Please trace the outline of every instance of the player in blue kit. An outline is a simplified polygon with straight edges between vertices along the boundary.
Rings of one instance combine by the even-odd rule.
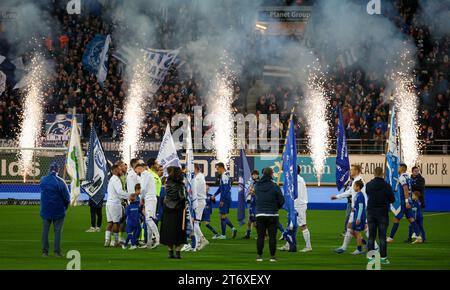
[[[253,183],[250,188],[249,191],[247,198],[248,214],[248,219],[246,235],[242,238],[246,239],[250,239],[251,232],[252,228],[256,228],[256,197],[255,193],[254,188],[255,183],[259,180],[259,174],[258,170],[253,170],[251,174],[252,176]]]
[[[215,229],[210,223],[210,218],[212,214],[213,210],[212,205],[213,203],[212,198],[213,200],[213,195],[209,193],[209,187],[210,186],[206,185],[206,202],[205,207],[203,211],[202,218],[201,222],[206,225],[207,228],[212,232],[214,236],[213,235],[212,239],[217,239],[219,236],[218,232]]]
[[[414,191],[412,197],[412,210],[416,225],[420,234],[420,238],[416,236],[416,240],[414,242],[412,241],[413,227],[411,224],[409,227],[409,233],[407,242],[411,242],[414,244],[421,243],[425,242],[426,238],[425,229],[424,231],[423,222],[422,205],[420,201],[420,194],[422,194],[418,191]]]
[[[361,191],[365,184],[360,180],[354,182],[353,187],[356,193],[353,211],[354,215],[354,221],[352,224],[352,229],[353,235],[357,242],[357,250],[351,254],[356,255],[363,254],[364,252],[362,249],[363,244],[361,234],[361,232],[365,230],[366,222],[366,204],[365,195]]]
[[[231,198],[231,192],[232,180],[228,171],[226,171],[224,163],[220,162],[216,164],[216,170],[220,176],[220,184],[218,189],[214,195],[214,197],[220,194],[220,201],[219,208],[221,223],[221,230],[222,234],[217,239],[226,239],[226,226],[229,226],[232,230],[233,233],[232,238],[235,239],[237,232],[237,230],[228,218],[229,210],[231,206],[232,199]]]
[[[417,237],[419,237],[419,233],[417,225],[415,222],[414,217],[411,206],[412,206],[412,199],[411,195],[412,191],[412,187],[411,180],[407,172],[407,164],[401,163],[398,170],[399,176],[397,184],[397,187],[400,192],[400,198],[401,210],[394,218],[394,223],[390,235],[387,239],[387,243],[392,243],[395,235],[398,229],[400,220],[405,216],[412,227],[412,231],[413,230]]]
[[[126,226],[127,238],[124,245],[122,245],[122,249],[127,249],[128,244],[131,239],[131,246],[128,250],[133,250],[137,248],[137,240],[139,236],[141,230],[140,221],[140,203],[136,199],[137,195],[134,193],[129,196],[129,204],[126,208]]]

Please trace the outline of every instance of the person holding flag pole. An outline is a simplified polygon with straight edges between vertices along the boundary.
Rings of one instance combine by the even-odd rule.
[[[107,188],[108,180],[108,174],[109,170],[107,161],[105,157],[103,149],[93,126],[91,128],[89,146],[87,157],[87,169],[86,180],[81,185],[82,190],[89,196],[89,203],[91,214],[91,228],[87,231],[100,231],[102,216],[102,212],[103,202]],[[94,222],[97,215],[97,223]]]
[[[86,173],[86,168],[81,143],[79,131],[76,116],[76,110],[74,107],[72,115],[72,124],[70,137],[68,149],[68,153],[66,161],[66,166],[67,174],[70,176],[71,180],[70,192],[71,200],[70,204],[75,207],[78,203],[78,199],[80,195],[80,187],[81,181],[85,179]]]

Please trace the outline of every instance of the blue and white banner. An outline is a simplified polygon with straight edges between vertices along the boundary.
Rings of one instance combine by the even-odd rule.
[[[246,208],[246,202],[248,194],[253,182],[249,165],[247,158],[243,149],[241,149],[240,152],[239,180],[238,202],[237,209],[237,219],[240,225],[245,224],[246,220],[245,216]]]
[[[296,141],[293,115],[292,113],[290,120],[285,146],[282,156],[283,162],[282,166],[282,170],[284,174],[284,180],[283,187],[285,200],[284,207],[288,212],[288,219],[289,229],[295,229],[297,225],[297,216],[296,211],[294,207],[294,201],[298,195],[297,172],[297,156]]]
[[[91,73],[96,75],[99,83],[103,83],[106,78],[107,70],[107,61],[108,59],[107,54],[109,47],[110,41],[110,36],[105,36],[100,34],[96,34],[92,40],[88,43],[82,57],[82,63],[84,68]]]
[[[176,148],[172,137],[169,124],[168,124],[166,128],[166,130],[161,143],[160,149],[158,153],[157,160],[159,164],[163,167],[165,176],[167,176],[167,168],[171,166],[181,167],[181,164],[177,154]]]
[[[47,147],[61,147],[65,146],[69,139],[73,115],[69,114],[47,114],[46,117],[45,127],[46,135],[43,145]],[[76,118],[79,128],[83,128],[84,119],[84,115],[80,114],[76,114]],[[83,130],[80,130],[80,136],[82,137]]]
[[[102,147],[94,128],[92,127],[90,135],[89,147],[87,157],[87,166],[86,179],[81,186],[84,192],[88,194],[90,199],[97,204],[103,200],[105,196],[107,190],[108,178],[108,164]]]
[[[141,49],[145,56],[145,61],[148,62],[149,67],[148,70],[150,82],[150,89],[149,93],[152,94],[156,93],[163,82],[168,72],[173,65],[177,67],[181,66],[182,64],[178,58],[179,49],[171,50],[165,50],[149,48]],[[135,58],[135,53],[132,53],[133,49],[129,47],[123,46],[118,49],[113,55],[116,58],[125,64],[128,64],[131,60]]]
[[[391,206],[391,211],[396,215],[401,212],[400,193],[398,186],[398,178],[399,156],[398,135],[396,115],[393,107],[391,115],[389,131],[388,148],[386,156],[386,180],[391,186],[394,192],[395,198],[395,202]]]
[[[349,178],[350,174],[350,165],[347,147],[345,132],[341,110],[339,110],[339,121],[337,131],[337,145],[336,168],[336,185],[339,192],[342,189]]]

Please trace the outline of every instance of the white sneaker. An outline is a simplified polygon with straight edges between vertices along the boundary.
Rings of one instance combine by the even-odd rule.
[[[225,235],[221,235],[216,238],[220,240],[225,240],[226,238],[226,236]]]
[[[394,240],[390,237],[389,236],[386,240],[387,243],[393,243]]]
[[[355,250],[355,251],[350,254],[354,255],[359,255],[364,254],[364,251]]]
[[[301,249],[299,252],[305,253],[306,252],[312,251],[312,248],[304,247],[306,248]]]
[[[278,250],[283,251],[289,251],[290,248],[288,243],[287,243],[283,246],[278,248]]]
[[[101,228],[100,227],[96,227],[95,230],[95,232],[100,232],[101,230]]]
[[[110,247],[116,247],[116,243],[114,240],[112,242],[111,240]]]
[[[96,230],[96,228],[92,227],[89,228],[89,229],[84,232],[95,232]]]
[[[122,244],[122,249],[125,250],[127,249],[127,246],[123,245]]]
[[[201,239],[201,243],[203,246],[204,247],[208,245],[209,245],[209,241],[205,238],[204,237]]]
[[[218,239],[219,237],[220,236],[216,234],[211,238],[214,239]]]
[[[151,249],[154,249],[159,246],[160,243],[158,242],[154,242],[151,247]]]
[[[413,233],[411,237],[412,239],[416,239],[417,237],[415,233]]]
[[[133,250],[137,249],[137,246],[133,245],[129,248],[129,250]]]
[[[414,244],[418,244],[423,243],[423,239],[419,236],[419,238],[418,236],[414,242],[411,243]]]
[[[180,251],[184,252],[185,251],[189,251],[191,249],[191,245],[189,244],[185,244]]]
[[[111,240],[105,240],[104,247],[109,247],[111,242],[109,241]]]

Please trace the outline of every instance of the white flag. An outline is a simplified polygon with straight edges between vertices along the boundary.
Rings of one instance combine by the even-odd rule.
[[[66,167],[67,173],[70,177],[72,181],[71,184],[71,204],[72,206],[76,205],[80,194],[80,181],[85,179],[86,172],[86,168],[83,156],[80,137],[77,122],[75,115],[73,115],[72,120],[72,125],[69,143],[68,154],[66,161]]]
[[[109,45],[111,41],[110,35],[107,35],[104,46],[101,52],[100,57],[100,61],[98,67],[97,75],[96,76],[99,83],[102,84],[105,80],[107,76],[108,70],[107,63],[108,59],[108,55]]]
[[[164,170],[164,174],[167,175],[167,170],[166,172],[167,167],[172,166],[181,167],[180,161],[178,157],[176,149],[175,144],[172,137],[169,124],[168,124],[163,138],[157,158],[158,163],[162,166]]]
[[[194,158],[192,141],[190,117],[189,116],[187,127],[187,131],[186,156],[186,170],[187,176],[189,183],[193,179],[194,171]]]

